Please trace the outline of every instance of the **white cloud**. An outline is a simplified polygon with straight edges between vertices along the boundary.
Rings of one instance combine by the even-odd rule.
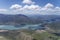
[[[54,12],[58,14],[56,15],[60,15],[60,7],[55,7],[54,11],[56,11]]]
[[[60,7],[55,7],[55,10],[60,10]]]
[[[36,5],[31,5],[30,4],[29,9],[31,9],[34,10],[32,9],[36,10],[42,8],[40,6]]]
[[[29,5],[31,6],[26,5],[22,8],[24,9],[35,10],[37,10],[41,8],[39,5]]]
[[[54,8],[54,5],[50,3],[48,3],[41,9],[44,10],[50,10]]]
[[[9,10],[6,9],[0,9],[0,13],[5,13]]]
[[[16,7],[16,3],[15,5],[13,5],[9,8],[14,10],[11,10],[15,13],[22,13],[26,14],[29,13],[29,15],[32,11],[33,14],[36,10],[40,10],[41,7],[38,5],[30,4],[32,5],[24,5],[22,8],[22,5],[17,5]]]
[[[21,3],[28,4],[33,4],[36,3],[31,0],[23,0],[23,2]]]
[[[37,10],[41,8],[39,5],[33,5],[35,4],[29,5],[24,5],[22,8],[22,5],[15,4],[11,6],[10,9],[16,10],[20,10],[18,11],[23,10]]]
[[[44,6],[46,8],[53,8],[55,6],[53,4],[49,3]]]
[[[38,5],[33,4],[36,3],[31,0],[24,0],[21,2],[25,4],[23,6],[18,4],[15,4],[10,7],[11,10],[8,11],[7,9],[0,9],[0,13],[5,13],[10,14],[14,13],[12,14],[32,14],[32,15],[36,14],[45,15],[50,15],[54,14],[58,15],[56,14],[60,15],[60,7],[56,7],[52,4],[51,3],[47,3],[46,5],[42,7]]]
[[[12,9],[16,10],[22,8],[22,6],[18,4],[15,4],[11,6],[10,9]]]
[[[51,3],[47,3],[46,5],[42,7],[38,5],[33,4],[29,5],[27,5],[27,4],[23,6],[21,5],[16,4],[11,6],[10,9],[14,9],[12,10],[14,13],[15,14],[20,14],[18,13],[25,14],[30,14],[34,15],[35,14],[45,15],[49,15],[56,14],[60,15],[60,7],[56,7],[52,4]]]

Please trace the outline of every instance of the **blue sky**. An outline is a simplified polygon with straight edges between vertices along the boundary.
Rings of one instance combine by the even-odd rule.
[[[0,0],[0,13],[5,14],[38,14],[49,15],[53,15],[51,14],[56,15],[54,14],[58,15],[56,14],[60,15],[60,0]]]
[[[19,4],[23,5],[22,2],[24,0],[0,0],[0,8],[8,8],[12,5],[15,4]],[[37,2],[34,4],[39,4],[37,5],[43,6],[48,3],[51,3],[56,6],[60,6],[60,0],[31,0]]]
[[[23,0],[0,0],[0,8],[8,8],[12,5],[15,4],[21,4],[21,1]]]

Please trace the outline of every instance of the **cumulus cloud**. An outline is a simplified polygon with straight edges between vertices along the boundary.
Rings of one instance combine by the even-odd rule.
[[[11,6],[10,9],[12,9],[16,10],[22,8],[22,6],[18,4],[15,4]]]
[[[55,7],[55,10],[60,10],[60,7]]]
[[[18,11],[14,11],[18,13],[29,14],[37,14],[48,15],[55,14],[59,14],[60,12],[60,7],[54,7],[54,5],[50,3],[47,3],[46,5],[42,7],[38,5],[30,4],[32,5],[24,5],[22,8],[22,5],[16,5],[18,6],[14,5],[9,8],[14,9]]]
[[[11,13],[16,14],[33,14],[34,16],[34,14],[47,15],[52,15],[54,14],[58,15],[56,14],[60,15],[60,7],[56,7],[52,4],[51,3],[47,3],[46,5],[42,7],[41,6],[34,4],[36,3],[31,0],[23,0],[22,2],[24,5],[15,4],[10,7],[9,11],[5,9],[0,9],[0,13],[6,13],[6,11],[8,15],[8,13],[13,14]]]
[[[39,5],[33,5],[35,4],[29,5],[24,5],[22,8],[22,5],[15,4],[11,6],[10,9],[16,10],[20,10],[18,11],[23,10],[37,10],[41,8]]]
[[[30,4],[32,5],[24,5],[22,8],[22,5],[15,4],[11,6],[10,9],[14,9],[12,11],[16,13],[25,13],[23,14],[31,13],[33,10],[33,14],[35,10],[40,10],[41,7],[38,5]]]
[[[28,4],[33,4],[36,3],[31,0],[23,0],[23,2],[21,3]]]
[[[0,9],[0,13],[5,13],[9,10],[6,9]]]
[[[22,8],[24,9],[35,10],[42,8],[38,5],[29,5],[31,6],[26,5]]]
[[[9,12],[11,13],[16,14],[30,14],[34,15],[34,14],[47,15],[54,15],[54,14],[58,15],[56,14],[60,15],[60,7],[56,7],[52,4],[51,3],[47,3],[46,5],[42,7],[38,5],[33,4],[29,5],[27,5],[27,4],[23,6],[18,4],[15,4],[10,7],[10,9],[13,9]]]
[[[48,3],[41,9],[44,10],[50,10],[54,8],[54,5],[50,3]]]
[[[55,6],[53,4],[49,3],[44,6],[46,8],[53,8]]]

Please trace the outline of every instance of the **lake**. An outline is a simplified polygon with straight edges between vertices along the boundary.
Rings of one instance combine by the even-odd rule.
[[[4,29],[8,30],[12,30],[23,29],[32,29],[32,30],[44,28],[39,25],[29,25],[21,26],[17,27],[19,26],[9,25],[0,25],[0,29],[1,29],[5,30]]]

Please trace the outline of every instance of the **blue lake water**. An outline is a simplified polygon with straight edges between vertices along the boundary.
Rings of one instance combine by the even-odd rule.
[[[42,27],[38,25],[28,25],[17,27],[19,26],[9,25],[0,25],[0,29],[1,29],[5,30],[4,29],[8,30],[12,30],[23,29],[34,29],[32,30],[37,29],[41,29]]]

